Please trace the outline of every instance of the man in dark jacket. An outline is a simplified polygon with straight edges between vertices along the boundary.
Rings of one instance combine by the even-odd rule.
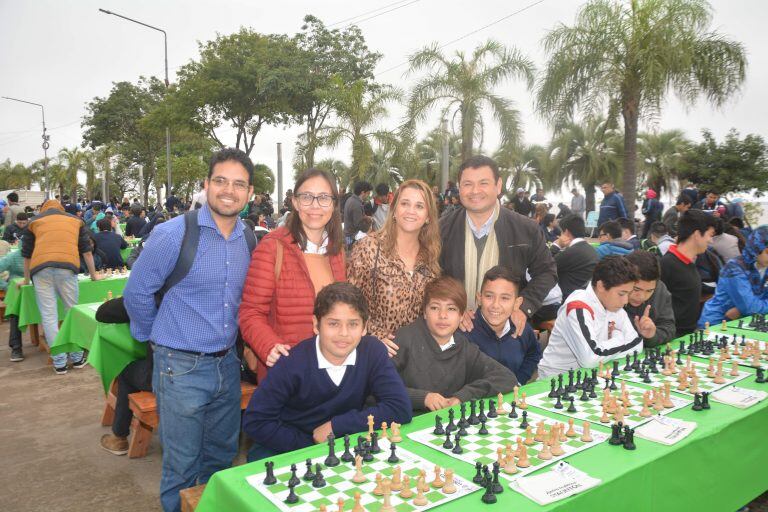
[[[636,324],[644,315],[648,315],[656,327],[655,334],[650,338],[644,338],[643,345],[647,348],[654,347],[665,344],[675,338],[676,327],[671,294],[660,280],[660,268],[658,258],[652,253],[645,251],[636,251],[624,257],[637,267],[639,278],[628,298],[628,303],[624,308],[632,321]]]
[[[3,233],[2,239],[11,244],[18,242],[22,237],[28,222],[28,214],[24,212],[19,212],[16,216],[13,223],[6,227]]]
[[[344,206],[343,218],[345,242],[345,246],[349,248],[354,242],[354,238],[358,231],[363,230],[363,223],[364,213],[363,202],[366,201],[372,190],[371,184],[366,181],[361,181],[354,184],[353,195],[347,199]]]
[[[615,189],[613,183],[606,182],[601,185],[601,189],[604,195],[603,201],[601,202],[599,211],[598,226],[609,220],[615,220],[622,217],[627,218],[628,216],[623,197]]]
[[[532,278],[521,291],[523,301],[521,307],[513,313],[511,320],[517,333],[522,333],[526,322],[540,307],[545,297],[557,282],[556,266],[547,247],[540,229],[534,221],[500,206],[498,198],[501,193],[501,180],[496,162],[489,157],[477,155],[472,157],[461,165],[458,176],[460,200],[464,208],[445,215],[440,219],[440,227],[442,246],[440,264],[445,274],[463,282],[469,299],[469,310],[474,312],[476,293],[480,289],[483,275],[494,266],[501,265],[510,269],[516,275],[525,277],[526,269]],[[467,314],[461,326],[470,331],[472,314]]]
[[[126,221],[125,236],[139,237],[142,230],[146,224],[145,212],[142,206],[135,202],[130,209],[130,215]]]
[[[551,247],[560,249],[554,254],[554,260],[556,264],[559,284],[564,302],[575,289],[583,289],[591,280],[594,269],[600,259],[594,247],[585,240],[586,235],[584,218],[577,214],[569,214],[560,221],[561,234]]]

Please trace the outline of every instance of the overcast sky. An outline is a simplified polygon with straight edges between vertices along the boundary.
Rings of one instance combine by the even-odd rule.
[[[63,147],[79,146],[84,105],[95,96],[107,96],[114,81],[136,81],[140,75],[164,76],[162,34],[97,11],[100,7],[167,29],[170,75],[173,82],[176,68],[198,57],[198,41],[206,41],[246,26],[263,33],[297,33],[304,14],[313,13],[329,25],[394,3],[390,0],[359,2],[340,1],[186,0],[0,0],[0,96],[10,96],[44,104],[53,156]],[[765,25],[768,3],[762,0],[713,0],[713,28],[746,45],[749,61],[747,80],[741,95],[719,112],[702,101],[687,111],[672,97],[654,126],[663,129],[680,128],[696,140],[702,128],[710,128],[719,138],[733,126],[743,133],[766,134],[768,75],[768,37]],[[406,61],[409,54],[432,42],[447,42],[475,30],[531,4],[536,0],[489,1],[409,0],[388,8],[392,12],[373,13],[359,23],[370,48],[384,55],[377,69],[381,72]],[[541,68],[546,60],[539,43],[546,32],[558,23],[571,24],[580,2],[573,0],[547,0],[448,47],[444,51],[469,50],[491,37],[519,49]],[[28,164],[42,157],[40,111],[35,107],[0,99],[0,159]],[[297,128],[266,127],[258,137],[251,158],[276,170],[275,142],[282,142],[287,171],[284,188],[290,188],[290,165]],[[513,99],[522,114],[525,142],[547,144],[551,131],[533,112],[533,95],[520,83],[509,83],[497,91]],[[402,77],[406,65],[379,75],[378,80],[407,88],[412,79]],[[486,138],[485,149],[492,153],[499,139],[493,129]],[[222,140],[234,144],[234,131],[221,129]],[[395,126],[403,110],[395,107],[388,125]],[[335,151],[335,157],[349,162],[346,148]]]

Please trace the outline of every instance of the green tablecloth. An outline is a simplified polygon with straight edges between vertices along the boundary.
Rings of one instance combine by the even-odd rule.
[[[50,348],[52,354],[82,350],[89,350],[88,362],[100,375],[105,393],[109,390],[111,383],[124,368],[132,361],[146,357],[146,344],[139,342],[132,338],[128,324],[109,324],[97,322],[95,318],[96,310],[101,303],[80,304],[72,308],[67,315],[54,342]]]
[[[669,416],[697,422],[698,427],[689,437],[671,447],[636,438],[637,450],[632,452],[604,443],[567,458],[568,463],[602,480],[602,484],[584,493],[544,507],[511,490],[506,484],[494,510],[534,511],[555,510],[597,511],[616,508],[622,511],[677,510],[695,509],[699,511],[734,511],[768,489],[768,445],[764,438],[768,421],[768,400],[744,410],[713,402],[711,410],[696,412],[688,408],[673,412]],[[251,511],[275,510],[274,506],[244,480],[247,476],[265,471],[262,461],[218,472],[209,480],[196,512],[211,512],[224,510]],[[403,447],[433,463],[453,468],[457,474],[469,479],[475,474],[473,467],[408,439],[404,436]],[[327,446],[319,445],[271,458],[277,467],[301,462],[308,458],[321,461],[327,454]],[[439,510],[463,512],[486,509],[480,500],[483,490],[443,506]],[[403,434],[434,425],[434,414],[429,413],[418,417],[401,429]],[[522,387],[530,395],[549,389],[549,383],[538,381]],[[738,383],[743,387],[768,391],[768,384],[755,384],[753,376]],[[533,408],[537,412],[553,417],[557,415]],[[609,431],[603,426],[593,426],[600,430]]]
[[[38,309],[33,285],[31,284],[17,288],[16,284],[21,278],[9,282],[5,297],[6,311],[5,315],[17,315],[19,319],[19,327],[23,330],[29,325],[42,323]],[[103,301],[111,290],[114,297],[121,295],[127,281],[127,277],[121,276],[95,281],[84,279],[79,280],[79,290],[78,303],[82,304]],[[58,314],[60,319],[64,318],[64,306],[59,302]]]

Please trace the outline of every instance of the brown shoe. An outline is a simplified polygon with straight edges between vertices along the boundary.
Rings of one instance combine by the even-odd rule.
[[[102,448],[115,455],[124,455],[128,453],[129,444],[127,438],[119,437],[111,434],[105,434],[101,437],[101,441],[100,443]]]

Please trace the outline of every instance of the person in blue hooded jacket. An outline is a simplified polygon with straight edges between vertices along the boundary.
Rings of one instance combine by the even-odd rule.
[[[613,183],[609,182],[604,182],[601,187],[604,197],[600,205],[598,223],[599,226],[608,221],[624,217],[629,218],[625,205],[624,199],[619,192],[615,190]]]
[[[724,320],[734,319],[759,313],[763,314],[768,313],[768,282],[766,272],[768,265],[768,226],[761,226],[752,232],[743,251],[741,256],[729,260],[720,273],[714,297],[705,303],[703,310],[698,322],[698,327],[702,329],[707,321],[711,325],[717,324]]]
[[[595,249],[600,259],[610,255],[614,255],[623,256],[630,253],[635,249],[631,243],[622,239],[622,228],[618,221],[608,221],[600,225],[599,230],[599,235],[598,239],[601,244]]]

